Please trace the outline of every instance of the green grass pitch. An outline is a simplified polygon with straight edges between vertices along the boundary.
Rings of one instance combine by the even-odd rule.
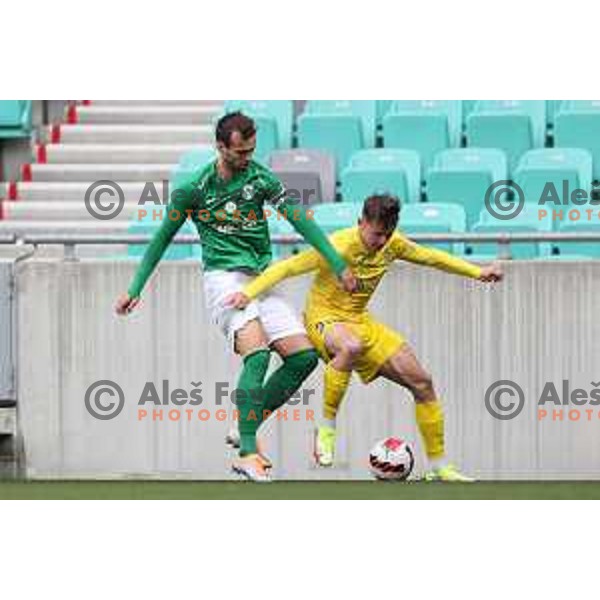
[[[600,482],[481,482],[473,484],[348,482],[283,482],[268,484],[254,484],[241,482],[135,481],[0,481],[0,499],[115,499],[214,500],[223,499],[306,500],[319,499],[342,500],[346,499],[411,500],[514,499],[600,499]]]

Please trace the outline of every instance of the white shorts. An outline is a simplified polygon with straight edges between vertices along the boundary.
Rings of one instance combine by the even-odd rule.
[[[269,344],[281,339],[295,335],[306,335],[306,331],[299,317],[282,296],[274,291],[267,292],[258,299],[252,302],[243,310],[232,309],[224,305],[225,299],[232,294],[241,291],[254,277],[240,272],[218,271],[204,272],[204,290],[207,306],[210,312],[213,323],[217,325],[226,337],[233,351],[235,347],[235,334],[252,320],[259,319],[266,334]]]

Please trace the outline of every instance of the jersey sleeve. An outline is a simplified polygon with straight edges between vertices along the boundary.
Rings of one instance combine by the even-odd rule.
[[[265,200],[285,217],[299,235],[322,255],[336,275],[340,275],[348,267],[344,259],[340,256],[311,216],[296,202],[291,202],[285,187],[272,173],[265,174],[266,182],[266,195]]]
[[[192,210],[197,199],[193,176],[188,178],[177,182],[176,186],[159,228],[153,237],[136,272],[128,290],[128,295],[132,298],[139,298],[148,280],[174,237],[188,217],[187,211]]]
[[[302,275],[318,269],[324,265],[324,261],[320,254],[311,248],[294,256],[276,263],[272,265],[244,288],[244,294],[250,298],[253,299],[264,293],[285,279]]]
[[[265,185],[265,194],[264,201],[272,206],[277,210],[279,210],[281,205],[284,203],[287,197],[287,190],[284,184],[276,177],[273,174],[269,173],[265,175],[266,182]]]
[[[396,259],[404,260],[413,263],[432,267],[449,273],[477,279],[481,276],[481,267],[440,250],[416,244],[399,234],[395,234],[392,246]]]

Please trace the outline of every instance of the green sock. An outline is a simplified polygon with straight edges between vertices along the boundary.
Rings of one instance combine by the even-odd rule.
[[[274,412],[289,400],[292,395],[296,392],[316,367],[318,364],[318,353],[313,349],[306,349],[284,358],[282,366],[271,375],[263,387],[265,402],[264,411]]]
[[[262,390],[264,379],[267,372],[270,360],[270,350],[262,349],[254,352],[244,358],[242,371],[239,378],[237,388],[244,395],[237,401],[237,407],[239,411],[240,455],[243,456],[256,453],[256,433],[262,417],[265,396]]]

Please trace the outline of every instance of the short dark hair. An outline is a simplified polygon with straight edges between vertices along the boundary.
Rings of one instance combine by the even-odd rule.
[[[216,128],[216,141],[221,142],[228,148],[231,142],[231,138],[234,132],[239,132],[245,141],[256,135],[256,126],[254,121],[239,111],[225,114],[218,122]]]
[[[390,194],[375,194],[366,199],[363,207],[362,218],[368,222],[373,223],[380,223],[389,231],[396,229],[399,219],[399,215],[401,207],[401,202],[398,197]]]

